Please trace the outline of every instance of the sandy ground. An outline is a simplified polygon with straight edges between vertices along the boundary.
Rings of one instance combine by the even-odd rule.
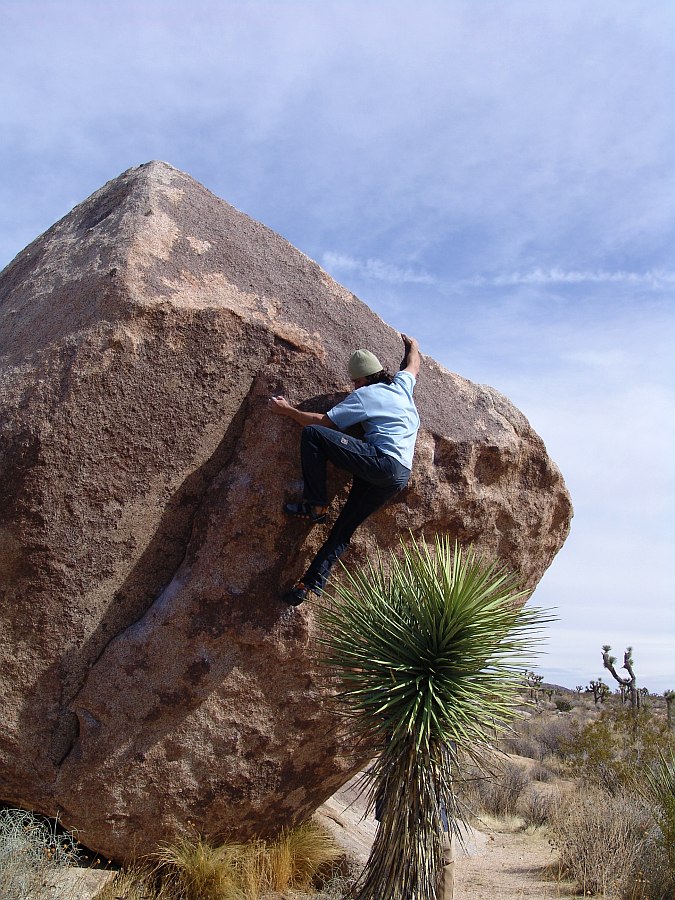
[[[459,900],[517,900],[521,898],[577,898],[570,883],[560,883],[552,879],[551,872],[555,867],[556,856],[544,832],[536,831],[531,833],[522,832],[512,833],[479,833],[482,839],[479,846],[467,855],[459,852],[456,859],[455,884],[455,897]]]

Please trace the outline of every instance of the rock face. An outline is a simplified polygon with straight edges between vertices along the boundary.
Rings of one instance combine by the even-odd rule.
[[[161,162],[130,170],[98,191],[23,251],[0,275],[0,566],[3,729],[0,735],[0,800],[59,816],[88,846],[119,858],[146,852],[192,823],[203,833],[264,834],[309,813],[343,784],[359,764],[341,744],[311,655],[317,630],[309,603],[295,611],[280,604],[277,593],[299,575],[327,532],[284,520],[280,507],[300,489],[299,428],[267,411],[266,398],[276,392],[324,411],[348,388],[345,363],[354,348],[369,345],[395,370],[401,359],[400,337],[361,302],[280,237],[218,199],[186,175]],[[396,544],[405,529],[427,537],[440,530],[498,555],[534,587],[567,535],[572,508],[560,474],[522,414],[492,388],[478,387],[425,358],[416,393],[423,424],[411,484],[399,502],[379,512],[357,534],[348,558],[354,563]],[[334,474],[334,492],[344,493],[346,480]]]

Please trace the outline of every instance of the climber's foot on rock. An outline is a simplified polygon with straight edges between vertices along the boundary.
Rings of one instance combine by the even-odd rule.
[[[292,606],[297,606],[304,602],[306,599],[310,589],[304,583],[299,581],[288,591],[282,595],[282,601]]]
[[[299,502],[292,502],[285,504],[283,508],[285,513],[289,516],[296,518],[307,520],[312,524],[319,524],[326,521],[327,506],[314,506],[304,500]]]
[[[297,581],[291,589],[282,595],[282,600],[290,605],[297,606],[306,600],[310,592],[314,593],[317,597],[321,596],[323,592],[322,588],[314,584],[306,584],[301,581]]]

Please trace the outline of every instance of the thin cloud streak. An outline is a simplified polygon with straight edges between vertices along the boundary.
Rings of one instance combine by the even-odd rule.
[[[346,255],[327,251],[322,256],[323,265],[329,270],[334,272],[352,274],[368,280],[381,281],[392,284],[433,284],[435,279],[427,273],[415,271],[411,268],[403,268],[379,259],[371,258],[364,260],[359,260]]]
[[[478,275],[455,282],[440,282],[438,278],[426,272],[418,272],[409,267],[403,268],[379,259],[369,258],[364,260],[345,254],[327,251],[322,256],[323,265],[338,278],[346,274],[369,280],[385,281],[394,284],[408,283],[437,284],[450,292],[458,292],[466,288],[501,287],[563,285],[595,284],[600,285],[623,285],[637,287],[646,287],[656,290],[666,290],[675,286],[675,271],[661,269],[638,272],[621,270],[615,271],[598,270],[594,271],[566,270],[559,267],[533,269],[527,272],[515,272],[489,276]]]
[[[462,286],[482,287],[486,285],[499,286],[566,284],[620,284],[640,286],[645,285],[654,288],[668,288],[675,285],[675,272],[660,270],[647,271],[642,273],[625,271],[566,271],[560,268],[541,269],[537,268],[527,272],[517,272],[489,277],[479,276],[461,281]]]

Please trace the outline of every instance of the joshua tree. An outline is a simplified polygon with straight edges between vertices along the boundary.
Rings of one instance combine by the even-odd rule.
[[[576,692],[579,696],[584,690],[584,689],[583,685],[578,685],[574,687]]]
[[[539,701],[539,697],[542,689],[543,675],[539,675],[532,671],[526,670],[524,674],[526,684],[530,692],[530,699],[534,700],[538,706]]]
[[[452,788],[459,759],[465,755],[481,766],[481,752],[491,745],[497,731],[516,717],[523,662],[546,618],[541,611],[520,606],[524,595],[511,575],[440,537],[433,548],[423,542],[402,547],[402,558],[379,559],[356,573],[347,573],[343,584],[337,584],[320,610],[325,664],[338,680],[347,725],[361,750],[377,757],[368,774],[368,795],[371,806],[378,800],[380,824],[367,865],[355,890],[359,900],[435,900],[442,859],[442,820],[445,812],[453,832],[462,837],[463,815]]]
[[[596,679],[598,680],[591,680],[586,690],[593,693],[594,701],[595,705],[599,702],[604,703],[606,698],[610,692],[608,685],[603,682],[601,678]]]
[[[633,668],[632,647],[628,647],[624,654],[624,663],[623,667],[628,673],[628,678],[622,678],[617,672],[615,666],[617,661],[615,656],[610,656],[611,645],[604,645],[602,649],[603,666],[609,671],[620,686],[624,686],[629,692],[631,702],[631,706],[636,712],[640,705],[640,695],[636,686],[636,679]]]

